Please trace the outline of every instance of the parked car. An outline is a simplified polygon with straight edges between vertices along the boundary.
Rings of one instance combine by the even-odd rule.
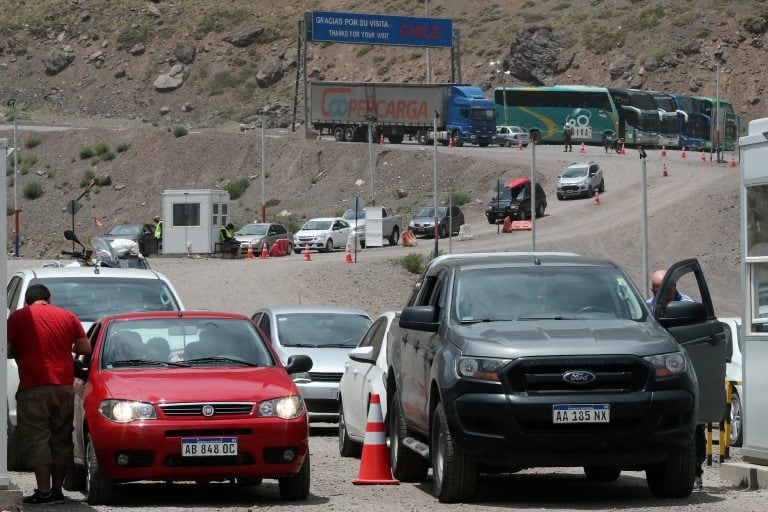
[[[300,354],[310,355],[313,362],[313,371],[292,375],[304,399],[312,422],[338,422],[339,407],[338,400],[339,383],[347,361],[347,354],[356,346],[371,323],[371,318],[362,309],[330,306],[287,305],[262,308],[252,316],[253,320],[270,339],[274,348],[282,361],[287,361],[291,355]]]
[[[396,318],[396,312],[388,311],[379,316],[367,330],[357,347],[350,351],[339,386],[339,450],[342,457],[360,456],[366,431],[368,410],[372,394],[379,394],[383,415],[386,416],[386,390],[387,368],[386,356],[390,327]]]
[[[155,271],[139,269],[123,269],[100,267],[42,267],[26,269],[16,272],[8,279],[7,296],[8,314],[25,306],[24,297],[29,286],[42,283],[50,290],[53,301],[56,305],[72,312],[78,317],[86,331],[100,317],[116,313],[138,311],[179,311],[185,309],[181,299],[169,280],[163,275]],[[17,415],[15,395],[19,384],[18,368],[14,359],[8,359],[7,364],[7,374],[8,436],[8,470],[24,469],[18,450],[16,429]]]
[[[738,382],[742,382],[742,352],[739,344],[741,339],[740,332],[742,328],[741,318],[737,317],[717,318],[724,325],[727,342],[729,348],[727,352],[728,356],[726,364],[726,380]],[[744,433],[742,398],[742,384],[735,384],[731,403],[730,414],[730,421],[731,425],[730,434],[730,445],[736,447],[741,447],[743,443]]]
[[[494,141],[495,144],[508,147],[522,145],[523,147],[527,147],[530,141],[529,133],[517,126],[508,126],[502,125],[496,127],[496,135]]]
[[[655,297],[666,297],[676,281],[693,282],[696,289],[688,289],[700,302],[674,301],[651,310],[628,276],[612,262],[561,253],[491,253],[443,255],[431,261],[391,332],[388,347],[388,410],[390,459],[394,478],[410,482],[425,480],[430,464],[435,495],[442,502],[473,501],[480,473],[514,472],[524,468],[546,466],[582,467],[587,481],[614,482],[624,470],[644,470],[651,495],[659,498],[683,498],[691,494],[695,473],[694,431],[697,423],[721,421],[725,408],[725,341],[700,264],[694,258],[671,265]]]
[[[333,218],[319,218],[308,220],[294,236],[294,251],[297,253],[301,252],[307,246],[311,249],[315,249],[322,252],[330,252],[337,248],[341,248],[345,247],[352,232],[352,228],[347,221],[338,217]]]
[[[508,216],[511,220],[525,220],[531,218],[531,182],[528,176],[510,180],[504,187],[497,190],[486,208],[485,214],[489,224],[495,224]],[[537,181],[536,186],[535,209],[536,217],[543,217],[547,206],[546,193]]]
[[[126,239],[138,243],[141,254],[144,255],[158,254],[158,242],[155,236],[155,226],[151,224],[121,224],[113,227],[105,234],[101,237],[108,242],[120,239]]]
[[[605,189],[603,171],[595,161],[573,164],[568,166],[558,178],[557,189],[557,199],[562,200],[567,197],[592,197],[596,192],[603,193]]]
[[[74,464],[67,477],[68,490],[81,489],[90,505],[111,503],[117,483],[146,480],[207,482],[228,479],[244,484],[259,484],[263,478],[277,478],[282,499],[301,500],[309,495],[310,479],[307,420],[304,402],[288,374],[309,371],[313,362],[305,355],[291,356],[284,368],[268,342],[245,315],[205,312],[161,313],[118,314],[100,319],[89,332],[94,354],[79,358],[87,373],[85,380],[76,379]]]
[[[262,250],[263,245],[266,243],[268,252],[276,241],[281,239],[288,240],[287,254],[293,254],[293,236],[282,224],[274,223],[251,223],[243,226],[234,233],[234,238],[240,242],[241,253],[247,253],[248,247],[250,245],[254,253]]]
[[[465,224],[464,214],[458,206],[438,206],[437,210],[438,230],[438,237],[444,238],[450,235],[458,234],[461,226]],[[420,236],[434,237],[435,229],[435,208],[432,206],[424,206],[419,209],[414,217],[409,223],[409,228],[415,235]]]
[[[366,210],[373,208],[381,212],[381,238],[388,241],[390,245],[397,245],[399,240],[402,229],[402,215],[398,214],[394,214],[391,210],[385,207],[369,207],[361,210],[347,209],[341,217],[350,224],[360,243],[362,248],[366,248],[366,234],[368,225],[366,221]]]

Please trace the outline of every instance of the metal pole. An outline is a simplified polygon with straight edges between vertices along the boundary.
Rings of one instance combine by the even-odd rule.
[[[507,71],[504,71],[504,62],[502,59],[502,78],[503,82],[502,93],[503,97],[504,117],[505,125],[509,126],[508,115],[507,105],[506,92],[506,77]]]
[[[720,82],[719,78],[720,72],[720,53],[716,51],[715,55],[716,61],[716,113],[715,117],[716,123],[715,122],[716,132],[716,141],[717,147],[716,151],[718,164],[721,161],[720,156],[720,105],[719,97],[720,95]]]
[[[434,258],[438,257],[438,242],[439,238],[438,229],[438,167],[437,136],[438,112],[435,110],[433,124],[433,189],[434,211]]]
[[[14,98],[10,102],[13,109],[14,127],[13,133],[14,155],[13,189],[14,195],[14,257],[18,258],[20,255],[20,236],[19,232],[20,226],[19,218],[20,214],[18,206],[18,197],[17,193],[18,185],[17,185],[19,173],[18,168],[18,160],[19,148],[17,140],[17,111]]]
[[[646,165],[646,160],[641,154],[640,158],[641,162],[642,202],[642,265],[643,273],[644,297],[650,297],[649,286],[649,274],[648,251],[648,233],[647,210],[647,188]]]
[[[261,192],[262,222],[266,222],[266,194],[265,187],[266,147],[265,118],[263,108],[260,113],[261,117]]]
[[[449,227],[449,233],[448,237],[449,249],[448,253],[452,255],[452,232],[453,234],[452,225],[453,220],[452,215],[452,196],[450,193],[448,196],[449,200],[448,205]]]
[[[309,126],[310,122],[309,115],[308,94],[307,71],[307,48],[308,50],[307,33],[308,30],[306,20],[302,27],[303,32],[302,35],[302,60],[301,64],[302,68],[304,95],[303,102],[304,100],[304,129],[305,139],[309,139]]]
[[[368,155],[369,163],[370,183],[371,205],[375,207],[374,173],[373,159],[372,152],[372,123],[370,117],[368,120]]]
[[[0,489],[5,490],[9,489],[11,483],[8,468],[7,436],[8,419],[7,416],[7,407],[0,408],[0,439],[4,439],[0,447]],[[3,137],[0,141],[0,174],[4,177],[7,170],[7,162],[8,140]],[[0,271],[1,275],[7,275],[7,251],[0,255]],[[7,192],[7,184],[5,179],[0,185],[0,193],[6,204]],[[7,368],[4,364],[0,371],[0,382],[7,382]],[[7,217],[3,216],[0,220],[0,232],[6,233],[7,225]],[[7,339],[7,327],[5,323],[0,327],[0,339]],[[7,358],[6,346],[0,347],[0,358],[5,359]],[[14,154],[19,149],[14,145]],[[6,307],[10,306],[6,301]]]
[[[430,48],[426,46],[426,54],[427,76],[426,74],[428,84],[432,84],[431,59],[431,55]],[[426,19],[429,15],[429,10],[428,6],[429,0],[425,0],[424,16]]]
[[[535,151],[536,146],[535,142],[531,141],[531,198],[531,218],[532,222],[531,226],[532,240],[532,252],[536,252],[536,186],[536,174]]]

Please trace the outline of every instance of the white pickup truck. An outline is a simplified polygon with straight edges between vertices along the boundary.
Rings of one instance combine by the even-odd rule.
[[[358,210],[348,209],[342,216],[352,227],[362,247],[366,247],[366,234],[367,230],[366,211],[381,210],[382,240],[388,240],[390,245],[397,245],[399,241],[402,230],[402,215],[398,214],[393,214],[387,207],[368,207],[362,210]],[[371,243],[369,246],[373,244],[373,240],[371,237]]]

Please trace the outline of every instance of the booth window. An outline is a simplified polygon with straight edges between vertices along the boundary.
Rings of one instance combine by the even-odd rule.
[[[749,331],[755,333],[768,333],[768,183],[746,187],[747,215],[746,240],[746,254],[747,278],[750,284],[749,307],[750,327]]]
[[[212,227],[222,227],[227,224],[228,212],[228,203],[213,203],[212,212]]]
[[[172,205],[173,217],[173,227],[200,227],[200,203],[175,203]]]

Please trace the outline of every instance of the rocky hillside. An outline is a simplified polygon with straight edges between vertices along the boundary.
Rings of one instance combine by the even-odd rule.
[[[0,4],[0,99],[15,98],[21,117],[32,111],[49,115],[133,119],[157,125],[197,127],[251,121],[260,109],[267,108],[272,126],[287,126],[291,122],[296,78],[297,25],[304,12],[318,10],[424,16],[424,1],[405,0],[362,2],[351,0],[151,0],[7,0]],[[722,50],[721,97],[731,99],[737,112],[747,120],[768,115],[765,100],[766,22],[768,6],[764,0],[508,0],[429,0],[429,16],[452,19],[461,39],[461,80],[489,90],[502,83],[490,61],[503,60],[508,84],[585,84],[641,88],[710,96],[715,96],[715,51]],[[420,48],[311,43],[308,50],[310,79],[421,82],[427,78],[425,51]],[[434,82],[451,81],[450,51],[431,50],[432,76]]]

